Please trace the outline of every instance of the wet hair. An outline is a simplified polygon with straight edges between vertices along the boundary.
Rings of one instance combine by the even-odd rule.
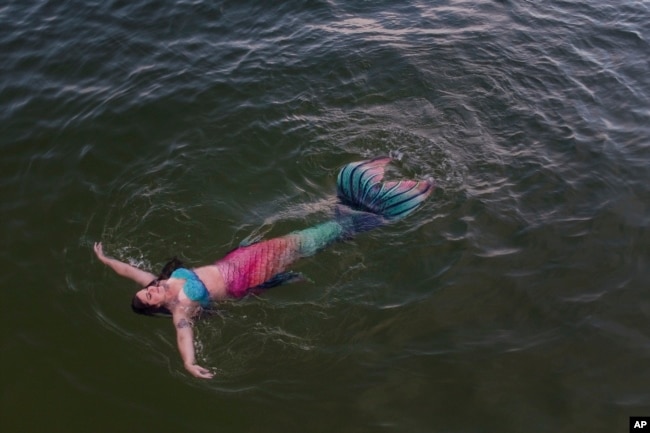
[[[165,280],[170,278],[171,274],[177,269],[184,267],[184,263],[176,257],[171,258],[163,267],[158,277],[155,281]]]
[[[159,307],[151,306],[143,302],[136,296],[134,296],[131,305],[132,309],[135,313],[150,316],[172,316],[171,312],[165,307]],[[174,270],[184,267],[183,262],[176,257],[172,257],[163,267],[158,277],[150,282],[145,288],[155,285],[160,281],[169,279]]]
[[[170,316],[173,314],[165,307],[159,307],[153,306],[146,304],[140,300],[137,296],[133,296],[131,305],[132,309],[135,313],[144,315],[149,316],[159,316],[157,317],[166,316]]]

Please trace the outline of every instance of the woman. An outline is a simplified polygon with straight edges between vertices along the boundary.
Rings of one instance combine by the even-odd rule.
[[[286,271],[287,267],[298,258],[309,256],[333,242],[402,218],[415,210],[433,191],[433,180],[415,181],[409,180],[382,182],[385,167],[391,161],[387,156],[366,161],[350,163],[340,171],[337,181],[337,194],[340,201],[333,220],[277,238],[241,246],[213,264],[191,269],[184,268],[177,260],[168,263],[159,277],[104,255],[101,243],[95,243],[94,250],[98,259],[120,275],[133,280],[144,288],[137,292],[131,304],[135,312],[150,315],[161,313],[171,314],[177,333],[177,344],[186,370],[197,378],[212,378],[214,374],[196,363],[192,327],[194,318],[212,302],[230,298],[241,298],[252,291],[267,289],[300,278],[299,274]]]

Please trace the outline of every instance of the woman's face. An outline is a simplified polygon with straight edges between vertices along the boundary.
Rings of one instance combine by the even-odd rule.
[[[159,306],[163,304],[165,299],[165,291],[163,285],[159,282],[156,283],[141,290],[136,293],[136,297],[142,302],[147,305],[152,306]]]

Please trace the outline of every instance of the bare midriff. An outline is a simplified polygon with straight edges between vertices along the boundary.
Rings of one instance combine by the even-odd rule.
[[[228,296],[226,289],[225,282],[223,277],[217,266],[211,265],[195,268],[193,270],[203,283],[210,294],[211,300],[217,300],[226,299]]]

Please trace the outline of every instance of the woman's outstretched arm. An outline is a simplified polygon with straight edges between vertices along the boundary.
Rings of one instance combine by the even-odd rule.
[[[94,244],[94,251],[98,259],[103,263],[108,266],[119,275],[130,279],[142,286],[145,286],[156,278],[154,274],[144,271],[121,261],[105,256],[103,252],[103,247],[100,241]]]
[[[196,364],[195,355],[195,349],[194,345],[192,323],[190,319],[184,315],[178,314],[174,314],[173,319],[177,334],[177,344],[186,370],[194,376],[198,378],[210,379],[214,376],[210,371]]]

